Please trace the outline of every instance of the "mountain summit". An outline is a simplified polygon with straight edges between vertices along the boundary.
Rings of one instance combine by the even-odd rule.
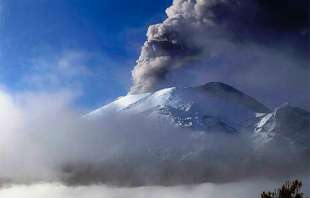
[[[279,134],[296,134],[289,136],[295,138],[299,135],[297,131],[302,131],[302,136],[309,137],[309,128],[310,114],[304,110],[286,105],[277,108],[273,111],[254,98],[231,86],[220,82],[211,82],[201,86],[180,88],[173,87],[160,90],[153,93],[146,93],[134,95],[128,95],[120,97],[113,102],[102,107],[84,116],[90,120],[100,120],[112,114],[128,114],[132,115],[139,114],[161,122],[164,121],[181,128],[188,128],[194,131],[200,131],[208,133],[220,132],[233,134],[243,131],[252,131],[259,145],[268,142]]]
[[[81,182],[81,178],[95,178],[100,182],[109,182],[118,184],[142,185],[140,184],[164,185],[218,181],[231,181],[246,175],[265,175],[268,170],[272,176],[283,175],[287,176],[309,170],[309,165],[310,117],[310,113],[299,108],[286,104],[272,110],[252,97],[229,85],[218,82],[211,82],[202,86],[179,88],[174,87],[164,89],[151,93],[123,96],[83,117],[92,126],[102,128],[102,133],[107,135],[108,139],[115,136],[117,144],[112,143],[104,152],[112,154],[106,156],[97,164],[91,166],[80,164],[65,168],[65,181],[69,183]],[[117,125],[116,129],[105,129],[104,125],[110,122]],[[119,148],[125,148],[121,154],[117,155]]]
[[[153,93],[147,93],[120,97],[113,102],[102,107],[86,115],[90,119],[99,119],[111,113],[141,114],[142,113],[158,120],[166,120],[173,123],[177,126],[190,128],[194,130],[216,132],[222,131],[231,133],[232,132],[236,132],[248,122],[256,118],[257,113],[269,113],[272,111],[264,105],[253,98],[234,88],[226,84],[218,82],[212,82],[198,87],[191,87],[179,88],[173,87],[160,90]]]
[[[207,94],[216,96],[217,97],[225,98],[228,100],[230,100],[248,107],[248,108],[252,109],[257,112],[266,113],[271,111],[270,109],[255,99],[249,96],[237,89],[231,86],[224,83],[218,82],[211,82],[196,88],[205,91]]]

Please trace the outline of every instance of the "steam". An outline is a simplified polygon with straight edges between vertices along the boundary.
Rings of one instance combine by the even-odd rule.
[[[265,90],[257,80],[265,77],[266,69],[269,74],[271,80],[262,85],[273,90],[280,90],[279,93],[284,92],[278,80],[290,78],[290,82],[285,85],[288,89],[284,91],[297,93],[296,89],[305,88],[309,83],[309,77],[295,78],[292,72],[298,74],[309,73],[309,60],[307,55],[309,51],[309,19],[308,12],[309,2],[305,0],[297,1],[290,0],[282,1],[275,0],[269,1],[252,0],[248,1],[236,0],[174,0],[172,5],[166,10],[167,19],[161,23],[149,27],[147,34],[147,40],[142,48],[140,56],[135,67],[132,72],[133,82],[131,93],[147,92],[170,86],[187,86],[191,84],[202,84],[208,81],[217,80],[235,85],[237,83],[243,85],[242,89],[252,90],[256,93]],[[246,80],[241,76],[251,76],[254,72],[257,76],[254,81],[250,78]],[[307,103],[308,97],[301,102]],[[264,94],[255,94],[259,96]]]

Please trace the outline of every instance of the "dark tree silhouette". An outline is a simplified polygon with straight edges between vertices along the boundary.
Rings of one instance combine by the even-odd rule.
[[[276,192],[264,192],[261,194],[261,198],[303,198],[304,193],[300,192],[302,186],[302,182],[297,180],[294,181],[290,182],[289,181],[285,183],[282,187],[276,190],[274,191]]]

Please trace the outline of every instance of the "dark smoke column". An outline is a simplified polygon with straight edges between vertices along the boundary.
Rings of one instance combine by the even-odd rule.
[[[131,89],[131,93],[138,93],[152,91],[158,88],[159,84],[164,81],[167,75],[175,69],[182,66],[187,60],[195,57],[201,53],[201,50],[199,46],[195,44],[193,38],[188,38],[193,36],[193,31],[198,30],[202,27],[208,26],[209,20],[204,16],[202,11],[209,5],[211,1],[199,1],[175,0],[172,6],[167,9],[166,11],[168,18],[163,23],[150,26],[147,33],[147,40],[142,48],[141,54],[135,67],[132,72],[133,80],[133,85]]]
[[[140,56],[135,67],[132,72],[133,82],[130,93],[141,93],[155,90],[163,87],[167,78],[177,70],[181,69],[186,66],[192,68],[189,62],[193,61],[206,59],[215,54],[220,54],[221,51],[225,51],[229,56],[233,56],[236,50],[231,46],[246,46],[250,44],[261,45],[267,48],[277,49],[282,50],[286,48],[294,49],[294,56],[307,56],[309,48],[309,0],[199,0],[174,0],[172,5],[166,11],[167,15],[167,19],[161,23],[149,27],[147,34],[147,40],[142,48]],[[220,56],[224,61],[225,57]],[[232,50],[228,53],[229,48]]]

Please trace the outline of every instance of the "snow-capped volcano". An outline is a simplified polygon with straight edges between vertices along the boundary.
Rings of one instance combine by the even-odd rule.
[[[296,107],[292,107],[287,103],[275,109],[274,111],[267,114],[262,114],[260,121],[255,124],[254,135],[257,144],[257,146],[264,145],[267,143],[274,143],[274,141],[281,142],[288,147],[297,145],[300,147],[309,148],[310,134],[310,113],[302,109]]]
[[[102,107],[86,115],[86,118],[92,120],[99,120],[112,114],[142,114],[155,120],[168,122],[177,127],[185,128],[189,128],[195,131],[234,133],[242,131],[252,131],[258,145],[263,145],[280,136],[285,139],[301,137],[310,137],[310,123],[310,113],[304,110],[286,105],[281,106],[273,111],[252,97],[229,85],[219,82],[211,82],[202,86],[179,88],[173,87],[160,90],[153,93],[146,93],[134,95],[128,95],[120,97],[113,102]],[[298,138],[302,140],[308,138]]]
[[[304,110],[287,105],[272,110],[252,97],[226,84],[218,82],[213,82],[197,87],[178,88],[174,87],[160,90],[153,93],[147,93],[120,97],[113,102],[88,114],[84,118],[91,126],[98,124],[100,131],[102,126],[102,133],[107,135],[108,140],[115,136],[116,144],[112,141],[105,142],[108,149],[102,149],[104,158],[92,166],[74,165],[64,169],[65,173],[64,181],[70,183],[81,182],[81,178],[95,178],[100,182],[113,182],[129,185],[153,184],[173,184],[196,183],[218,181],[224,178],[229,180],[239,178],[245,175],[265,175],[266,171],[271,171],[271,175],[285,175],[308,169],[309,165],[308,157],[310,152],[309,144],[310,138],[310,113]],[[295,170],[289,170],[293,162]],[[105,128],[110,122],[114,126]],[[289,160],[289,166],[285,161]],[[114,178],[118,176],[117,182]]]
[[[198,87],[176,88],[177,87],[163,89],[152,93],[147,93],[135,95],[129,95],[119,98],[113,102],[88,114],[86,118],[93,119],[100,119],[109,114],[114,113],[146,114],[148,116],[161,120],[166,120],[174,124],[179,127],[187,127],[196,130],[215,132],[222,131],[231,133],[239,131],[244,125],[255,120],[258,113],[263,114],[270,113],[270,110],[264,105],[253,98],[226,84],[218,82],[212,82]]]

